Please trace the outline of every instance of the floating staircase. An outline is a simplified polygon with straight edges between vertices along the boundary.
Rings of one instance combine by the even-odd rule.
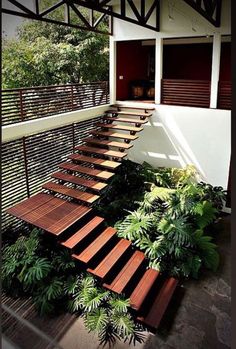
[[[152,115],[152,110],[148,107],[144,109],[119,106],[114,105],[111,110],[107,111],[103,118],[103,122],[96,125],[98,129],[90,131],[90,137],[83,139],[84,144],[74,148],[75,153],[68,156],[68,160],[58,165],[59,170],[51,175],[52,181],[45,183],[42,187],[42,192],[35,195],[11,207],[7,212],[26,222],[44,230],[54,236],[57,242],[71,251],[71,256],[84,268],[96,277],[104,288],[119,294],[124,294],[130,298],[130,305],[136,319],[153,330],[157,329],[176,288],[178,281],[173,278],[166,278],[158,271],[149,268],[144,253],[133,248],[129,240],[119,238],[115,228],[107,227],[103,218],[96,215],[91,207],[93,203],[99,200],[100,193],[104,191],[108,185],[107,181],[115,175],[115,171],[121,164],[121,160],[127,155],[126,151],[132,147],[131,141],[139,138],[137,134],[144,129],[140,126],[145,124]],[[113,132],[119,129],[122,133]],[[136,112],[130,111],[135,108]]]

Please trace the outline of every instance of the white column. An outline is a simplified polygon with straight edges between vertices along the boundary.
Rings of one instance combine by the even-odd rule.
[[[219,33],[215,33],[213,37],[213,43],[212,62],[211,82],[211,89],[210,104],[210,108],[217,108],[218,89],[218,85],[220,70],[220,66],[221,46],[221,36]]]
[[[109,46],[110,50],[109,67],[109,76],[110,94],[110,103],[113,104],[116,102],[116,43],[113,38],[114,37],[110,36],[110,41]]]
[[[162,38],[158,38],[156,39],[155,58],[155,102],[156,104],[160,104],[161,102],[161,84],[163,65],[163,40]]]

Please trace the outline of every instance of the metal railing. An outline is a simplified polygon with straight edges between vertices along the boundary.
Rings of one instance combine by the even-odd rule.
[[[79,110],[106,104],[109,103],[109,89],[107,80],[100,82],[96,82],[80,84],[73,84],[50,86],[2,90],[2,126],[25,121],[30,120],[77,110]]]
[[[198,107],[209,108],[210,104],[211,81],[202,80],[193,80],[171,79],[162,79],[161,103],[163,104],[176,105]]]

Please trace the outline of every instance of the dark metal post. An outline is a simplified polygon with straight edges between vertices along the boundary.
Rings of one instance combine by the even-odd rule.
[[[74,98],[73,89],[73,85],[71,85],[71,105],[73,111],[74,109]]]
[[[23,100],[23,91],[21,90],[19,91],[20,97],[20,109],[21,121],[24,121],[24,115]]]
[[[75,125],[73,122],[72,127],[72,142],[73,152],[74,154],[75,146]]]
[[[24,162],[25,172],[26,182],[27,196],[30,197],[29,181],[28,172],[27,155],[26,150],[26,146],[25,137],[22,138],[23,150]]]

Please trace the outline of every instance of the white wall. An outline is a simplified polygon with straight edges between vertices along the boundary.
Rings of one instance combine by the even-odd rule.
[[[144,125],[144,129],[140,134],[139,139],[134,142],[134,146],[129,151],[128,159],[141,163],[145,161],[156,167],[160,166],[169,167],[183,167],[187,164],[194,164],[198,170],[203,180],[217,186],[222,186],[227,189],[229,167],[231,150],[231,142],[230,138],[231,132],[231,111],[187,107],[158,105],[153,115],[148,123]]]

